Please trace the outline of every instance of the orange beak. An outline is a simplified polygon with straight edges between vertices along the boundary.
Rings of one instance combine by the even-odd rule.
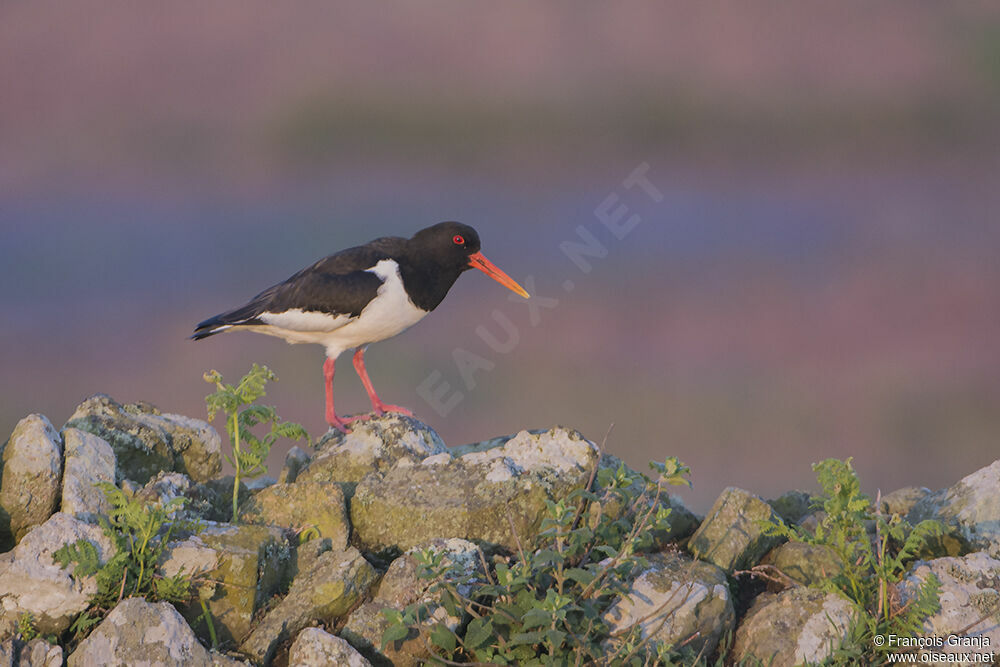
[[[480,270],[498,282],[526,299],[531,297],[519,284],[491,262],[480,252],[476,252],[469,256],[469,265]]]

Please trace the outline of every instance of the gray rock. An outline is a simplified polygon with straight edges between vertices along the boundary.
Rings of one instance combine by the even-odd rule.
[[[161,471],[146,483],[144,487],[136,493],[136,496],[152,506],[163,507],[174,500],[179,498],[186,499],[193,486],[191,479],[182,473]]]
[[[185,508],[189,514],[205,520],[217,522],[230,522],[233,517],[233,491],[235,478],[232,474],[224,477],[214,479],[194,485],[187,493],[188,503]],[[242,505],[252,495],[242,480],[238,490],[238,504]]]
[[[453,447],[449,448],[454,457],[460,457],[470,453],[482,452],[501,447],[518,434],[510,434],[508,435],[498,436],[481,441]],[[531,429],[526,432],[532,435],[538,435],[543,433],[548,429]]]
[[[36,638],[28,642],[12,637],[0,643],[0,667],[63,667],[63,650],[61,646],[50,644],[42,638]]]
[[[785,492],[777,498],[767,501],[778,515],[787,523],[794,524],[799,521],[813,510],[813,504],[811,495],[805,491],[797,490]]]
[[[988,641],[988,649],[959,645],[935,647],[931,650],[937,653],[960,654],[971,650],[975,652],[996,652],[1000,642],[1000,561],[983,552],[977,552],[961,557],[948,557],[916,562],[907,576],[899,585],[901,604],[905,604],[914,598],[920,585],[932,573],[939,579],[941,586],[939,611],[928,618],[924,625],[925,635],[945,638],[954,634],[982,642]]]
[[[804,516],[797,522],[799,527],[806,531],[814,536],[820,524],[826,519],[827,515],[824,510],[818,509]]]
[[[146,403],[120,404],[108,396],[99,394],[88,399],[78,407],[64,428],[78,428],[98,436],[107,441],[116,453],[120,477],[144,484],[161,471],[176,471],[185,473],[196,481],[205,481],[215,476],[221,469],[221,441],[216,431],[205,422],[177,415],[162,414],[154,407]]]
[[[386,471],[399,461],[405,460],[416,463],[429,456],[444,453],[448,451],[438,434],[428,426],[413,418],[397,414],[388,414],[382,417],[355,423],[350,435],[331,429],[317,444],[318,452],[306,468],[298,474],[296,481],[319,481],[344,483],[349,498],[356,483],[373,471]]]
[[[372,586],[377,576],[374,569],[353,546],[345,551],[327,551],[316,560],[312,569],[301,574],[294,580],[287,596],[269,611],[241,645],[240,650],[256,662],[265,663],[270,660],[279,644],[296,635],[307,626],[316,621],[330,622],[344,615],[353,608]]]
[[[187,575],[196,575],[203,581],[198,594],[207,602],[219,641],[239,643],[248,635],[253,617],[281,587],[286,580],[292,557],[281,530],[272,527],[223,524],[209,524],[198,534],[179,542],[172,543],[165,552],[162,572],[169,577],[183,571]],[[195,622],[202,613],[200,601],[195,600],[182,609],[183,614],[203,639],[209,640],[210,634],[204,621]]]
[[[343,489],[337,484],[329,482],[318,482],[300,481],[292,484],[275,484],[254,494],[241,508],[241,521],[257,524],[277,526],[292,530],[297,534],[310,529],[316,530],[321,538],[330,538],[335,549],[342,550],[347,547],[350,531]]]
[[[213,478],[221,472],[222,466],[221,439],[217,431],[205,421],[185,416],[168,413],[160,413],[153,408],[152,414],[158,417],[163,430],[168,434],[175,459],[175,469],[187,475],[195,482],[203,482]]]
[[[213,651],[211,651],[210,654],[213,667],[252,667],[252,663],[247,660],[241,660],[229,655]]]
[[[308,466],[312,458],[306,451],[297,446],[293,446],[286,455],[283,467],[278,479],[278,483],[292,483],[296,481],[300,472]]]
[[[670,509],[668,530],[653,530],[653,542],[649,550],[654,551],[666,549],[669,544],[689,537],[699,526],[701,519],[687,508],[682,499],[663,490],[657,499],[651,501],[656,505]],[[633,474],[638,474],[617,457],[606,452],[599,461],[598,475],[595,479],[593,489],[598,495],[603,491],[598,478],[601,471],[607,469],[615,471],[622,465]],[[622,508],[616,501],[605,501],[601,506],[602,513],[612,518],[618,518],[621,514]],[[639,483],[635,483],[628,491],[637,495],[643,491]]]
[[[75,616],[87,608],[89,599],[98,590],[95,576],[82,577],[78,582],[71,575],[74,565],[64,570],[52,558],[52,553],[67,544],[84,538],[96,546],[101,563],[106,562],[113,554],[113,546],[99,527],[82,522],[63,513],[56,513],[43,524],[27,534],[13,551],[4,555],[0,563],[0,636],[5,636],[15,627],[22,614],[26,612],[33,614],[36,629],[42,634],[58,634],[67,629]]]
[[[693,654],[710,655],[716,648],[720,639],[733,628],[735,614],[725,573],[719,568],[707,563],[691,560],[675,553],[653,554],[649,559],[650,567],[636,578],[629,593],[610,607],[604,617],[612,637],[621,636],[639,624],[642,638],[652,637],[654,641],[676,646],[684,643],[684,650]]]
[[[253,493],[263,490],[272,486],[277,483],[277,480],[270,476],[265,475],[257,477],[246,480],[246,487]]]
[[[10,528],[10,515],[0,501],[0,554],[9,551],[14,545],[14,540]],[[4,466],[4,454],[8,441],[6,440],[0,444],[0,490],[2,490],[2,481]]]
[[[518,545],[518,537],[528,549],[545,513],[547,500],[560,498],[585,485],[597,460],[597,447],[577,432],[558,427],[540,434],[522,432],[500,447],[455,458],[446,452],[425,458],[418,464],[406,459],[400,461],[383,476],[371,474],[360,482],[350,503],[351,520],[356,538],[365,548],[377,551],[391,546],[406,550],[425,541],[430,537],[455,537],[501,545],[513,551]]]
[[[815,589],[796,587],[777,594],[764,593],[757,599],[736,631],[732,657],[737,664],[757,664],[757,662],[774,667],[790,667],[794,665],[822,663],[847,640],[850,627],[857,613],[847,600],[833,593],[825,593]]]
[[[84,521],[95,523],[98,515],[107,515],[111,506],[104,493],[96,484],[101,483],[115,484],[116,458],[111,446],[104,440],[92,434],[71,427],[63,432],[65,448],[65,463],[63,473],[61,511]]]
[[[439,621],[453,629],[457,628],[461,619],[449,616],[437,599],[427,593],[432,581],[418,577],[417,551],[426,549],[445,554],[445,562],[457,565],[464,573],[471,574],[480,568],[478,552],[474,543],[459,539],[436,539],[412,549],[394,560],[387,569],[372,600],[364,603],[351,613],[341,635],[370,660],[379,664],[390,663],[397,667],[411,667],[424,663],[430,655],[427,650],[428,628]],[[418,602],[427,603],[430,619],[406,638],[382,648],[382,636],[389,624],[382,612],[387,609],[404,610],[406,606]]]
[[[32,414],[17,423],[3,451],[3,474],[0,483],[0,534],[9,533],[18,543],[28,531],[46,521],[58,509],[61,487],[62,465],[62,442],[59,435],[46,417],[38,414]]]
[[[782,538],[765,535],[759,523],[764,520],[780,520],[770,505],[751,493],[734,487],[729,487],[718,497],[699,528],[690,539],[687,548],[695,557],[717,565],[729,573],[754,566],[768,551],[781,542]]]
[[[306,628],[299,633],[291,647],[289,655],[289,664],[298,667],[327,667],[336,665],[342,667],[371,667],[371,663],[353,648],[348,642],[341,638],[330,634],[318,628]]]
[[[554,471],[577,474],[581,469],[588,472],[597,462],[598,448],[577,431],[559,425],[544,431],[522,431],[504,440],[502,445],[463,454],[459,458],[464,464],[491,464],[495,477],[509,479],[511,472]]]
[[[780,545],[771,551],[762,559],[761,564],[773,566],[782,574],[800,585],[812,585],[835,576],[842,571],[843,565],[832,549],[822,545],[816,545],[795,541],[790,541]]]
[[[180,614],[167,602],[151,603],[141,598],[128,598],[118,604],[69,657],[67,667],[91,667],[95,665],[141,665],[151,667],[167,666],[188,667],[207,667],[213,664],[212,656],[199,642]]]
[[[328,538],[318,538],[299,543],[295,551],[294,557],[295,561],[292,570],[293,577],[312,568],[319,556],[326,552],[334,550],[332,540]]]
[[[889,515],[896,514],[902,517],[906,517],[917,503],[923,500],[932,493],[929,488],[912,486],[898,489],[881,497],[881,503],[882,511]]]
[[[945,547],[950,555],[971,550],[986,551],[993,557],[1000,557],[1000,494],[996,493],[1000,485],[1000,459],[993,463],[965,477],[950,487],[928,495],[916,502],[907,518],[912,524],[924,519],[938,519],[952,529],[951,536],[963,544]]]

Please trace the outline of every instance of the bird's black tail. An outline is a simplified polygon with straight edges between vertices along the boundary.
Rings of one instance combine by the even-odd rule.
[[[196,327],[193,334],[190,338],[194,340],[200,340],[235,327],[246,325],[258,325],[264,323],[258,318],[267,308],[268,299],[280,285],[270,288],[259,294],[246,304],[235,309],[218,314],[199,323]]]
[[[216,334],[231,328],[232,324],[228,324],[222,321],[222,316],[215,316],[204,321],[198,324],[190,338],[193,340],[200,340]]]
[[[237,326],[260,324],[262,323],[250,309],[248,304],[247,306],[211,317],[198,324],[190,338],[194,340],[200,340],[225,331]]]

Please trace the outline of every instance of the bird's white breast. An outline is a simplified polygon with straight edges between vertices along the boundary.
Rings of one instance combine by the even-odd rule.
[[[349,343],[344,349],[356,347],[368,343],[386,339],[400,333],[422,319],[428,312],[421,309],[412,302],[406,292],[400,275],[398,264],[393,260],[385,259],[378,262],[370,271],[383,280],[375,298],[363,309],[360,316],[336,332],[344,334]]]

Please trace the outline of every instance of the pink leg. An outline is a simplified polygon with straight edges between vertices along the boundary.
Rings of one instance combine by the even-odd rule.
[[[338,417],[334,409],[333,400],[332,386],[334,375],[335,359],[327,358],[323,366],[325,384],[326,402],[326,420],[331,427],[346,433],[350,432],[346,425],[360,418],[356,417],[343,419]]]
[[[393,412],[411,416],[414,414],[409,409],[394,405],[383,403],[376,393],[365,368],[363,356],[366,348],[362,347],[357,349],[353,358],[353,364],[369,396],[374,412],[380,416],[388,412]]]

